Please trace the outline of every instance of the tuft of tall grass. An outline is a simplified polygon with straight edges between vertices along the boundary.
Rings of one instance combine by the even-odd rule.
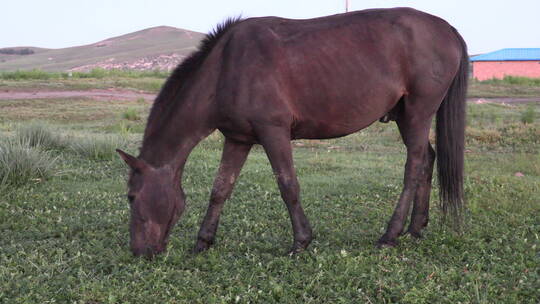
[[[534,122],[536,114],[535,112],[535,108],[533,104],[529,104],[526,109],[522,112],[521,111],[520,120],[523,124],[530,124]]]
[[[31,122],[24,125],[19,126],[16,133],[18,138],[20,142],[25,143],[32,147],[41,147],[45,149],[52,149],[59,150],[65,148],[66,142],[64,138],[56,131],[46,123],[38,122]]]
[[[107,127],[106,126],[106,131],[116,133],[123,137],[125,137],[129,135],[129,134],[138,133],[144,133],[145,127],[145,125],[139,121],[133,121],[121,120],[116,123]]]
[[[131,121],[137,121],[141,120],[141,117],[138,112],[137,109],[133,108],[127,108],[122,114],[122,118]]]
[[[90,137],[74,139],[70,145],[71,150],[75,153],[93,160],[109,160],[113,159],[116,155],[115,149],[116,149],[125,145],[125,139],[118,137],[119,136],[107,135],[109,136],[97,137]]]
[[[11,139],[0,143],[0,188],[6,187],[15,187],[23,185],[35,180],[41,180],[48,177],[52,174],[52,168],[57,158],[51,157],[49,153],[31,146],[28,142]]]

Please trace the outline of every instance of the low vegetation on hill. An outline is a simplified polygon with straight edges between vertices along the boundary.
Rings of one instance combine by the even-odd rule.
[[[23,48],[7,48],[5,52],[15,51],[9,54],[0,52],[0,71],[30,70],[37,68],[42,70],[55,72],[64,71],[88,71],[95,68],[152,70],[156,69],[169,70],[175,66],[186,56],[193,51],[198,43],[202,38],[204,34],[172,27],[160,26],[108,39],[88,45],[57,49]]]
[[[30,55],[35,53],[35,51],[30,48],[4,48],[0,49],[0,54],[13,55]]]

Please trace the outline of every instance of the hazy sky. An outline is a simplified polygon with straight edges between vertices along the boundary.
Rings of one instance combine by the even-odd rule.
[[[154,26],[165,25],[203,32],[207,32],[216,24],[228,16],[235,16],[241,14],[246,17],[265,16],[271,15],[292,18],[309,18],[344,12],[345,0],[174,0],[30,0],[22,1],[0,0],[2,15],[0,19],[0,47],[17,46],[34,46],[52,48],[58,48],[92,43],[108,38]],[[457,28],[467,41],[471,54],[493,51],[504,47],[540,47],[540,0],[376,0],[350,0],[350,10],[381,7],[410,6],[437,15],[445,19]]]

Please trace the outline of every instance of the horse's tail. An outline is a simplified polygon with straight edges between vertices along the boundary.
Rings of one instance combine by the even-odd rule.
[[[457,228],[461,223],[461,219],[464,200],[463,180],[464,162],[464,145],[466,98],[468,79],[469,62],[466,44],[463,39],[456,30],[452,28],[461,44],[462,51],[462,55],[459,69],[448,90],[446,96],[437,112],[436,127],[436,144],[438,177],[440,193],[440,199],[443,212],[445,216],[449,213],[453,218]]]

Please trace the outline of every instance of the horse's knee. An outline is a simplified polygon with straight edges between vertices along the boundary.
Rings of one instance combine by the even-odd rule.
[[[285,201],[285,202],[290,203],[288,202],[294,203],[298,201],[299,194],[300,190],[299,184],[296,179],[289,176],[284,176],[280,175],[279,177],[278,175],[278,183],[282,197]]]

